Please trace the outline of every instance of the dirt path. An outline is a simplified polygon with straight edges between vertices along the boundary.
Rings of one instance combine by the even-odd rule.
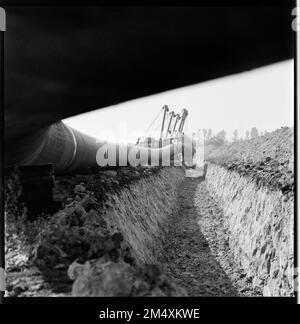
[[[212,252],[209,244],[202,233],[198,224],[200,215],[198,210],[194,205],[194,197],[196,189],[204,179],[186,178],[179,194],[179,202],[180,207],[178,213],[172,218],[169,232],[167,236],[165,250],[166,256],[165,271],[174,281],[187,290],[188,296],[238,296],[239,294]],[[208,194],[202,198],[205,205],[205,200],[211,200]]]

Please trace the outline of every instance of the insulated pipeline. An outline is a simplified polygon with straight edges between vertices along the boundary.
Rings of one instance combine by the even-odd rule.
[[[53,163],[56,174],[63,174],[95,167],[100,167],[104,169],[109,167],[129,164],[133,166],[143,165],[139,158],[141,155],[146,160],[146,164],[154,163],[154,165],[168,165],[168,161],[180,161],[182,154],[182,143],[177,142],[158,148],[149,148],[132,145],[124,145],[102,141],[82,133],[68,126],[60,121],[33,134],[25,136],[20,140],[15,142],[14,146],[9,145],[6,149],[5,166],[22,165],[36,165],[49,163]],[[103,152],[115,147],[116,151],[115,163],[107,165],[101,165],[98,158],[101,147]],[[120,152],[125,152],[125,160],[120,165]]]

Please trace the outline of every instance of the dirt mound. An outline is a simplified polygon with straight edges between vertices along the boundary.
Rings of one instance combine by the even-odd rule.
[[[168,279],[162,272],[161,268],[157,265],[151,265],[133,266],[124,262],[104,262],[100,259],[93,261],[89,261],[82,265],[75,263],[71,265],[68,271],[69,277],[74,280],[72,291],[73,296],[83,297],[87,296],[92,297],[123,297],[127,296],[138,297],[154,297],[183,296],[186,294],[184,290]]]
[[[210,162],[221,166],[228,170],[237,172],[239,174],[248,178],[259,187],[266,186],[270,189],[275,190],[280,190],[288,199],[294,195],[294,152],[293,148],[294,129],[286,127],[263,136],[247,141],[242,141],[229,144],[215,150],[206,158]]]
[[[158,265],[138,264],[134,247],[126,238],[128,233],[117,220],[122,217],[132,231],[134,226],[142,226],[141,230],[137,229],[142,241],[138,244],[138,248],[147,251],[148,246],[143,246],[144,240],[151,248],[152,236],[156,237],[159,233],[148,233],[146,239],[142,234],[160,227],[160,222],[156,220],[157,212],[151,208],[159,204],[158,199],[166,206],[165,211],[160,213],[160,217],[165,217],[177,193],[168,197],[163,189],[158,196],[156,191],[150,193],[154,183],[163,183],[167,186],[175,186],[180,182],[182,171],[171,168],[168,170],[156,168],[121,168],[117,170],[100,171],[94,174],[72,175],[56,178],[55,196],[61,199],[65,205],[64,209],[53,215],[43,215],[33,222],[26,220],[26,209],[18,200],[20,189],[17,176],[13,173],[13,180],[7,181],[6,224],[7,296],[119,296],[120,294],[128,296],[177,296],[185,293],[164,276]],[[135,221],[142,221],[146,215],[135,215],[143,212],[143,208],[150,208],[148,212],[153,214],[140,224],[135,224]],[[135,201],[138,193],[145,197],[148,193],[146,201]],[[156,222],[155,226],[144,228],[149,220]],[[119,206],[113,206],[110,199],[119,199]],[[153,206],[148,202],[152,199],[156,201]],[[126,204],[128,200],[131,205],[131,209]],[[124,208],[126,214],[122,214]]]
[[[294,175],[293,128],[283,128],[276,131],[249,141],[236,142],[217,149],[209,155],[209,165],[206,177],[206,182],[208,190],[223,212],[222,220],[225,225],[225,233],[228,233],[228,244],[237,267],[245,271],[245,277],[251,285],[249,290],[260,291],[265,296],[293,296],[293,228],[294,206]]]
[[[257,138],[245,141],[239,141],[222,146],[210,152],[205,160],[219,165],[224,163],[228,164],[236,162],[246,164],[255,164],[258,162],[265,161],[266,157],[279,162],[279,164],[283,164],[291,170],[294,171],[294,128],[284,127],[275,131],[262,136],[257,137]]]

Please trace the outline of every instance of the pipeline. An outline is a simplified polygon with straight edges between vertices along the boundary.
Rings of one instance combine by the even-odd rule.
[[[103,166],[99,166],[96,159],[97,153],[100,148],[116,147],[116,166],[119,166],[119,152],[127,151],[127,158],[126,163],[128,166],[128,156],[136,155],[147,156],[147,163],[150,164],[155,158],[154,165],[164,165],[163,160],[165,156],[169,155],[172,162],[180,161],[182,153],[182,143],[174,142],[161,148],[148,148],[140,146],[115,144],[106,141],[102,141],[82,133],[68,126],[60,121],[32,134],[28,135],[17,142],[19,144],[7,145],[5,157],[5,166],[8,167],[15,165],[36,165],[49,163],[53,163],[56,174],[64,174],[96,167],[100,167],[104,169],[111,168],[111,165]]]

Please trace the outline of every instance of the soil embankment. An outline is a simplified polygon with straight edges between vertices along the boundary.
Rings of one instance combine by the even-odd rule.
[[[65,208],[54,215],[46,215],[33,222],[26,221],[26,213],[17,203],[17,197],[13,198],[19,192],[18,185],[12,180],[7,181],[7,192],[6,211],[6,248],[7,292],[8,296],[153,296],[172,296],[185,295],[184,291],[175,285],[162,273],[159,264],[168,219],[177,207],[178,188],[184,179],[184,174],[182,168],[142,168],[138,169],[122,168],[116,171],[106,171],[83,175],[72,175],[57,178],[55,193],[56,198],[60,197],[65,202]]]
[[[214,197],[224,214],[223,222],[230,250],[236,266],[244,271],[244,276],[254,290],[266,296],[292,296],[294,292],[293,284],[294,266],[293,261],[294,187],[294,180],[293,129],[283,128],[259,138],[229,145],[214,152],[211,156],[206,178],[208,192]]]

